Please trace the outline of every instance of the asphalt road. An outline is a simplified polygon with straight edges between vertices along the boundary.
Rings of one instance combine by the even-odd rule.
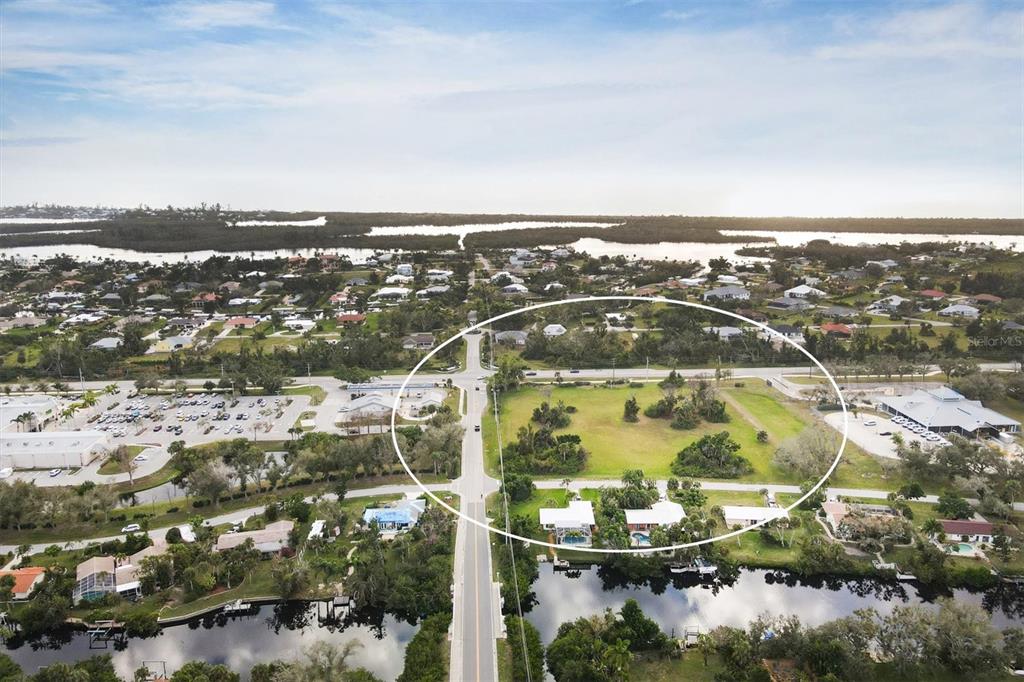
[[[491,577],[491,549],[489,532],[460,518],[456,546],[453,624],[450,678],[453,682],[464,680],[497,681],[496,639],[500,631],[501,616],[495,596],[496,590]],[[461,474],[454,487],[460,495],[460,511],[471,518],[486,523],[485,497],[498,489],[498,482],[487,476],[484,467],[482,432],[476,431],[487,405],[486,384],[481,379],[489,374],[480,365],[480,349],[481,335],[467,335],[467,362],[463,372],[451,376],[453,383],[465,392],[465,413],[461,422],[465,428]]]

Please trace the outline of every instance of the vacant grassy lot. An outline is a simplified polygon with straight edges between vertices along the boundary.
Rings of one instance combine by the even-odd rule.
[[[569,426],[558,433],[578,433],[590,455],[587,466],[576,478],[620,478],[625,469],[640,468],[650,477],[666,478],[672,475],[670,466],[677,452],[702,436],[726,430],[741,447],[740,453],[752,463],[754,472],[738,480],[744,481],[796,483],[800,482],[771,464],[772,455],[780,443],[814,424],[816,419],[808,405],[785,399],[762,382],[747,380],[742,388],[723,382],[719,392],[726,405],[730,421],[722,424],[703,423],[693,430],[672,430],[667,419],[650,419],[642,415],[637,423],[626,423],[622,417],[624,401],[635,395],[642,409],[662,398],[663,392],[656,384],[645,384],[641,387],[608,387],[603,385],[567,386],[548,385],[524,387],[501,398],[501,438],[505,446],[514,441],[519,428],[529,423],[534,408],[545,400],[553,404],[560,401],[578,408]],[[848,444],[843,464],[830,482],[835,485],[870,487],[893,485],[877,461],[854,446]],[[483,428],[488,468],[493,472],[498,470],[496,428],[489,412],[485,416]],[[768,443],[758,443],[756,435],[759,430],[768,431]]]

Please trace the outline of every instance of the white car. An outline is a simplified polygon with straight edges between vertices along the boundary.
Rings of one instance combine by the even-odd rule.
[[[133,460],[135,463],[148,461],[148,455],[147,455],[143,453],[139,453]]]
[[[54,468],[49,471],[48,474],[51,478],[54,477],[59,476],[62,472],[62,470],[58,468]]]
[[[873,419],[868,419],[863,422],[864,427],[865,426],[875,426],[877,423],[877,421]]]
[[[14,471],[12,467],[6,467],[0,470],[0,479],[8,478],[13,475]]]
[[[122,528],[121,531],[123,533],[133,533],[137,532],[141,530],[141,526],[136,523],[132,523]]]

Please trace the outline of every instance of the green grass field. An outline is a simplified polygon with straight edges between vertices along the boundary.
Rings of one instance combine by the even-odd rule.
[[[754,471],[738,480],[745,481],[800,483],[770,463],[777,445],[815,423],[807,404],[787,400],[761,382],[747,380],[741,389],[723,382],[719,394],[726,403],[730,421],[723,424],[703,423],[695,429],[683,431],[671,429],[668,419],[650,419],[642,415],[638,423],[627,423],[622,419],[623,403],[631,396],[636,396],[642,408],[654,403],[662,396],[661,388],[651,383],[639,388],[595,386],[529,386],[505,395],[500,406],[502,443],[506,446],[515,440],[518,429],[530,422],[533,409],[543,401],[554,403],[560,400],[577,408],[569,426],[558,433],[577,433],[590,454],[587,466],[576,478],[619,478],[626,469],[640,468],[649,477],[666,478],[672,475],[670,466],[677,452],[702,436],[726,430],[741,447],[740,453],[751,462]],[[877,461],[851,444],[847,448],[843,463],[832,480],[832,484],[867,487],[893,484]],[[496,432],[493,418],[488,410],[483,426],[488,469],[494,473],[498,470]],[[770,435],[767,443],[757,443],[756,433],[763,429]]]

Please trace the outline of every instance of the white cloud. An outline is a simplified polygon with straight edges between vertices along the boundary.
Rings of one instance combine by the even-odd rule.
[[[199,0],[186,0],[167,7],[163,14],[166,20],[173,24],[187,29],[200,30],[228,27],[272,27],[275,8],[274,2],[260,0],[222,0],[215,2],[206,2]]]
[[[660,15],[664,18],[676,21],[688,21],[700,15],[699,12],[695,11],[671,10],[666,10]]]
[[[562,212],[901,215],[1019,215],[1021,203],[1019,112],[1007,103],[1006,93],[1019,86],[1019,61],[996,52],[950,65],[942,60],[914,59],[892,69],[891,58],[851,59],[852,49],[874,44],[925,46],[932,40],[982,44],[996,34],[993,15],[960,10],[951,17],[899,12],[880,22],[845,16],[842,35],[828,48],[848,50],[844,55],[792,44],[786,32],[754,25],[741,30],[699,31],[687,23],[652,32],[606,30],[592,38],[567,37],[559,31],[461,30],[399,19],[374,10],[330,5],[307,33],[272,39],[259,32],[246,41],[170,40],[166,34],[142,35],[139,47],[106,53],[106,34],[95,49],[69,28],[46,44],[24,26],[5,34],[4,66],[44,72],[72,87],[80,102],[68,116],[12,115],[3,136],[16,139],[82,138],[72,146],[10,148],[0,171],[7,201],[68,201],[130,205],[219,201],[241,207]],[[101,100],[103,115],[90,107]]]

